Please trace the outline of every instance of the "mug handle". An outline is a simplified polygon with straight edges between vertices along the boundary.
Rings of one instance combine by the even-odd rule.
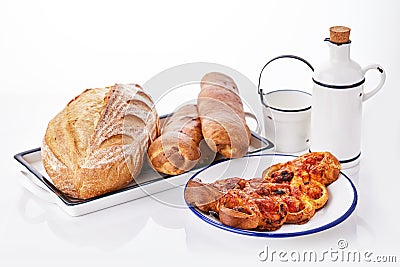
[[[260,135],[261,133],[261,128],[259,122],[257,118],[253,113],[249,112],[243,112],[245,113],[245,117],[248,117],[253,119],[253,121],[254,119],[256,123],[256,127],[255,132]]]
[[[375,70],[379,71],[380,75],[381,75],[381,79],[379,83],[376,88],[366,93],[363,93],[363,97],[362,100],[363,102],[367,100],[376,94],[383,86],[385,82],[386,78],[386,73],[382,67],[383,66],[381,66],[377,64],[372,64],[367,66],[362,69],[363,74],[365,75],[368,70]]]

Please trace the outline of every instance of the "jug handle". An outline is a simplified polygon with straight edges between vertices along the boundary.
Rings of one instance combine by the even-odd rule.
[[[365,75],[367,71],[371,70],[375,70],[379,71],[381,78],[379,83],[376,88],[368,92],[363,92],[362,102],[363,100],[363,102],[367,100],[376,94],[383,86],[385,82],[386,78],[386,73],[382,67],[383,66],[381,66],[377,64],[372,64],[367,66],[362,69],[363,74]]]

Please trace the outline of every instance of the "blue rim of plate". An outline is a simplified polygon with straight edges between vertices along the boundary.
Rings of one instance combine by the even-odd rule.
[[[352,214],[355,209],[357,205],[358,200],[358,196],[357,191],[355,186],[348,176],[341,172],[339,173],[348,180],[350,184],[353,191],[353,199],[352,203],[345,213],[333,221],[326,224],[309,230],[286,233],[263,232],[259,231],[246,230],[232,227],[228,226],[216,221],[209,218],[202,212],[195,207],[185,201],[190,210],[198,217],[202,220],[211,225],[224,230],[235,233],[244,235],[260,237],[283,238],[299,236],[307,235],[312,234],[326,230],[331,228],[339,224],[348,218]],[[255,155],[247,155],[242,158],[270,156],[298,157],[297,156],[285,154],[259,154]],[[189,180],[193,179],[200,173],[211,167],[231,159],[224,159],[219,161],[218,161],[211,165],[202,169],[194,174]],[[187,183],[185,184],[185,191],[187,187]]]

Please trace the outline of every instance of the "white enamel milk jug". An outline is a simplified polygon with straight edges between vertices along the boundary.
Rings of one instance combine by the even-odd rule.
[[[335,155],[341,163],[343,168],[348,168],[354,166],[359,163],[361,152],[361,132],[362,110],[363,102],[375,95],[382,87],[386,78],[385,72],[381,66],[377,64],[369,65],[363,68],[350,58],[350,48],[351,42],[349,38],[350,32],[349,28],[342,26],[330,27],[330,38],[324,39],[329,48],[329,59],[315,68],[313,79],[314,84],[312,92],[311,124],[310,135],[310,151],[328,151]],[[380,74],[380,81],[376,88],[367,92],[364,91],[365,73],[369,70],[377,70]]]

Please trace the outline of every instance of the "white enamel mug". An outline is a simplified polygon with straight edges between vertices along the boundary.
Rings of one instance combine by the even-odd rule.
[[[261,71],[258,84],[258,91],[263,108],[265,137],[275,144],[275,150],[278,152],[291,153],[303,151],[307,150],[309,147],[311,111],[312,97],[310,93],[300,90],[286,89],[270,91],[265,92],[260,86],[262,73],[268,64],[278,59],[285,58],[289,58],[299,60],[308,65],[313,72],[313,67],[305,59],[292,55],[283,55],[272,59],[264,65]]]

